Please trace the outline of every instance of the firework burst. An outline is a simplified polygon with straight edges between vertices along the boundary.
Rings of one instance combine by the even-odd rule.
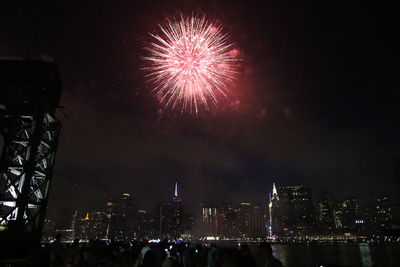
[[[161,31],[160,34],[150,34],[154,40],[145,47],[148,53],[144,58],[148,63],[146,67],[148,81],[154,86],[154,91],[160,101],[175,108],[178,104],[182,104],[182,111],[186,109],[193,110],[198,113],[200,103],[208,110],[209,102],[216,103],[219,96],[225,96],[229,86],[235,78],[238,49],[233,49],[233,44],[228,41],[229,35],[223,32],[223,28],[215,23],[208,22],[205,17],[185,17],[181,15],[180,19],[167,20],[166,26],[159,25]]]

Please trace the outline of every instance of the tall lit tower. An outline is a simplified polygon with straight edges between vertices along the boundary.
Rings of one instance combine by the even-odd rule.
[[[178,193],[178,184],[176,181],[175,186],[175,190],[173,198],[173,201],[183,201],[179,198]]]
[[[58,140],[61,125],[55,116],[55,111],[59,104],[61,89],[61,84],[57,67],[54,63],[38,61],[6,60],[0,62],[0,133],[4,139],[4,145],[0,161],[0,239],[8,239],[7,249],[12,249],[12,242],[26,246],[40,241],[44,221]],[[14,252],[15,257],[18,252],[23,253],[21,249]]]
[[[182,233],[183,229],[183,200],[179,197],[178,192],[178,183],[175,183],[175,189],[174,194],[171,201],[167,201],[162,205],[161,216],[162,220],[161,221],[161,231],[164,236],[170,239],[178,239]]]
[[[275,183],[273,183],[272,193],[272,197],[270,193],[269,196],[269,202],[268,206],[269,212],[269,220],[268,233],[270,237],[271,237],[277,234],[279,227],[280,222],[279,221],[279,196],[276,187]]]
[[[273,187],[272,198],[273,202],[275,199],[275,201],[279,201],[279,198],[275,184],[276,183],[273,183]]]

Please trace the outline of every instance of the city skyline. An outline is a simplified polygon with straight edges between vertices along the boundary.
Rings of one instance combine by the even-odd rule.
[[[195,225],[197,233],[206,229],[211,232],[215,232],[212,217],[205,219],[204,214],[209,214],[215,216],[220,213],[219,209],[228,207],[235,209],[246,206],[258,208],[260,216],[259,227],[257,231],[257,238],[263,238],[275,236],[277,231],[280,235],[283,233],[281,224],[282,218],[277,219],[272,217],[273,211],[277,207],[282,209],[282,204],[275,203],[283,203],[293,197],[291,192],[297,192],[294,197],[308,204],[298,213],[308,211],[310,217],[303,223],[310,228],[305,228],[305,232],[321,228],[325,230],[344,229],[342,225],[351,225],[355,223],[364,223],[365,217],[375,216],[373,211],[375,203],[379,199],[386,199],[391,207],[396,207],[391,213],[393,225],[400,224],[399,210],[400,204],[384,195],[373,195],[368,201],[357,199],[351,196],[340,198],[324,190],[317,193],[311,191],[308,186],[300,184],[298,185],[281,185],[273,182],[267,199],[249,202],[245,199],[234,201],[236,202],[223,201],[219,202],[202,200],[196,207],[188,207],[184,204],[185,200],[180,197],[178,193],[178,183],[175,182],[172,197],[153,204],[150,209],[139,205],[134,196],[126,192],[122,193],[118,196],[114,196],[108,199],[107,204],[100,209],[96,209],[82,210],[76,209],[71,217],[76,218],[78,213],[83,221],[87,221],[90,214],[99,214],[103,212],[111,216],[113,207],[119,203],[121,196],[123,203],[129,199],[129,204],[122,204],[125,208],[123,208],[122,217],[127,217],[127,208],[130,209],[130,220],[126,221],[135,226],[134,220],[139,220],[143,216],[153,216],[154,224],[150,224],[151,231],[157,236],[162,237],[162,233],[173,231],[172,237],[168,235],[168,238],[178,238],[186,232],[184,229],[190,230],[188,236],[192,236],[192,231],[191,227],[180,228],[180,225],[186,220],[183,215],[192,217],[190,225]],[[331,216],[344,216],[339,214],[333,215],[328,213],[335,209],[332,205],[336,207],[349,202],[347,201],[353,201],[356,205],[355,209],[359,210],[356,216],[345,223],[338,221]],[[290,225],[295,225],[302,222],[297,216],[301,216],[293,211],[288,211],[284,213],[294,217],[284,223]],[[66,227],[70,224],[69,220],[62,222],[50,216],[46,218],[60,227]],[[199,224],[206,219],[212,225],[205,228]],[[157,216],[161,216],[165,222],[157,222]],[[179,215],[175,215],[175,205]],[[145,217],[148,221],[150,217]],[[364,215],[361,211],[366,212]],[[128,235],[122,237],[127,238]]]
[[[52,241],[59,232],[65,242],[71,242],[76,238],[83,240],[117,240],[121,241],[140,240],[152,240],[156,242],[163,240],[202,240],[208,242],[213,242],[226,240],[249,241],[258,241],[268,239],[277,242],[293,242],[293,240],[319,242],[340,242],[344,240],[362,242],[366,240],[380,242],[396,242],[400,229],[400,205],[383,196],[375,197],[373,204],[361,202],[351,197],[339,200],[327,192],[322,192],[314,204],[312,200],[312,193],[306,185],[280,185],[272,184],[269,202],[260,204],[241,201],[234,203],[214,203],[202,202],[193,213],[188,213],[183,200],[179,196],[176,182],[173,195],[149,210],[138,207],[129,193],[123,193],[118,197],[110,199],[102,210],[94,210],[81,213],[75,211],[68,221],[63,224],[58,224],[51,218],[46,219],[42,240]]]
[[[193,214],[198,208],[198,207],[206,203],[210,205],[218,205],[221,203],[239,203],[244,202],[264,206],[268,209],[268,205],[274,197],[274,188],[265,194],[264,198],[241,199],[229,200],[202,199],[194,204],[190,199],[190,191],[182,194],[189,197],[181,197],[182,193],[179,193],[179,197],[180,201],[186,202],[186,209]],[[88,212],[91,212],[101,210],[104,205],[103,204],[113,199],[117,198],[121,195],[128,194],[135,203],[135,208],[147,210],[150,210],[164,201],[168,200],[168,197],[163,199],[155,200],[152,202],[148,202],[143,205],[144,201],[137,198],[134,192],[128,192],[127,190],[122,193],[107,197],[90,208],[81,206],[71,207],[71,214],[77,211],[84,215]],[[342,195],[342,194],[335,195],[325,189],[321,189],[318,193],[311,190],[311,201],[314,206],[318,206],[320,200],[322,195],[327,194],[334,196],[333,200],[337,201],[341,201],[352,198],[355,199],[361,203],[371,204],[377,197],[388,197],[388,195],[377,192],[361,199],[354,196],[355,194]],[[68,217],[63,217],[56,213],[48,213],[47,217],[52,219],[59,218],[60,225],[63,225],[64,221]],[[176,199],[176,193],[178,182],[175,182],[174,190],[169,190],[174,193],[171,199]],[[400,202],[395,198],[390,197],[392,203],[396,205],[400,205]],[[288,184],[280,185],[273,181],[273,187],[278,184],[280,186],[297,186],[297,184]],[[310,187],[308,185],[300,184],[298,185]]]

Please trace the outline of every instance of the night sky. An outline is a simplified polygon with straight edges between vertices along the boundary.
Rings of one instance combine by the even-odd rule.
[[[159,200],[172,198],[175,180],[179,182],[181,196],[192,211],[202,202],[230,201],[234,203],[246,201],[265,203],[273,181],[278,184],[308,184],[317,198],[321,189],[332,192],[336,198],[354,196],[367,201],[377,194],[387,194],[398,201],[400,183],[395,171],[395,157],[400,154],[398,63],[394,59],[398,49],[394,42],[397,32],[394,7],[359,4],[341,4],[336,1],[322,1],[306,4],[262,4],[255,1],[93,1],[60,4],[55,1],[35,1],[28,5],[5,3],[0,3],[0,57],[27,57],[47,60],[53,57],[59,66],[63,84],[61,104],[64,108],[56,113],[62,123],[62,127],[48,209],[48,216],[69,218],[75,209],[81,212],[96,209],[103,209],[108,198],[127,192],[134,194],[138,207],[152,208]],[[156,30],[159,23],[163,23],[166,16],[177,15],[181,12],[204,14],[211,19],[217,19],[231,35],[241,58],[238,81],[227,97],[209,111],[201,111],[199,115],[166,109],[154,97],[141,69],[144,43],[149,39],[148,32]]]

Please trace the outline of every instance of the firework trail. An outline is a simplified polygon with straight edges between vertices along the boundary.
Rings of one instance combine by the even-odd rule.
[[[229,35],[223,32],[223,28],[215,23],[208,22],[204,16],[199,18],[195,16],[185,17],[181,16],[179,20],[172,19],[168,19],[166,26],[159,25],[161,31],[159,35],[149,33],[154,40],[144,48],[149,54],[143,58],[149,63],[144,69],[147,73],[146,78],[153,84],[155,93],[167,106],[171,104],[174,109],[178,104],[182,104],[182,111],[186,109],[193,110],[198,113],[200,103],[207,109],[210,101],[216,104],[218,96],[226,96],[226,91],[235,78],[237,57],[238,50],[233,49],[233,44],[228,42]]]

